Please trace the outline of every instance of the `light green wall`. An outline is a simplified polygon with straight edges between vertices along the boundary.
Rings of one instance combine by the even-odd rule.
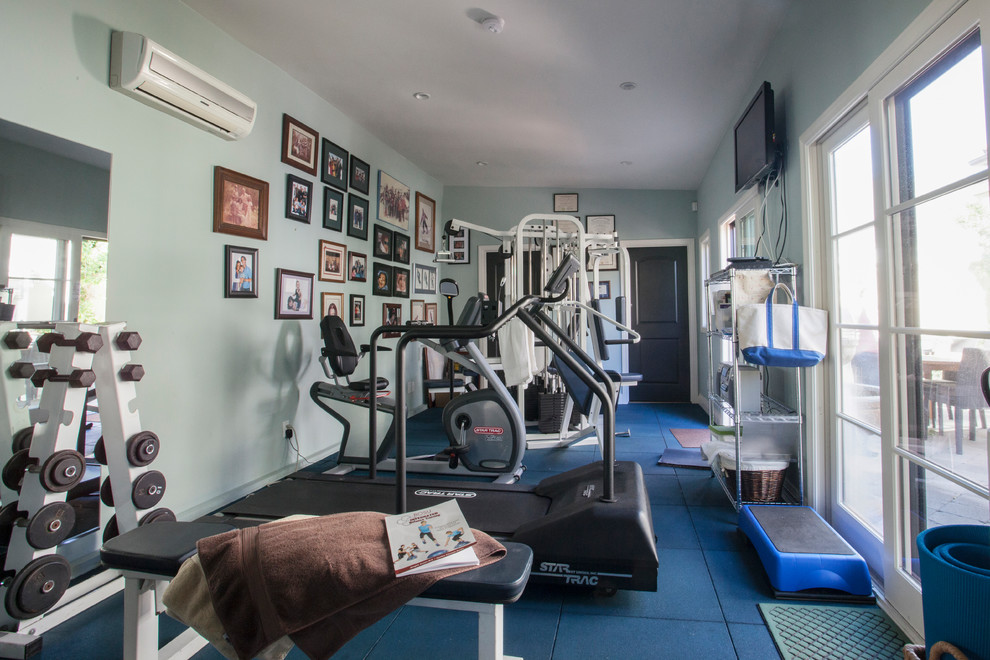
[[[324,377],[317,361],[320,338],[317,321],[274,321],[274,271],[276,267],[315,272],[319,238],[334,240],[370,254],[370,244],[284,217],[285,174],[303,174],[279,162],[282,114],[289,113],[371,164],[373,182],[380,168],[443,205],[441,184],[265,59],[253,53],[176,0],[43,0],[3,3],[0,39],[0,118],[112,153],[108,232],[110,244],[108,318],[126,320],[145,340],[137,356],[148,372],[138,389],[142,425],[162,437],[161,456],[154,466],[169,479],[163,503],[184,518],[294,468],[295,456],[281,437],[281,420],[292,420],[304,456],[317,456],[333,447],[339,432],[308,398],[309,384]],[[254,99],[260,106],[253,134],[238,142],[226,141],[108,88],[110,29],[131,30],[145,35]],[[218,164],[270,183],[269,236],[266,242],[212,233],[213,170]],[[259,248],[259,299],[224,299],[222,257],[225,243]],[[382,299],[370,296],[370,284],[317,284],[315,290],[366,294],[368,324],[354,339],[363,343],[380,318]],[[316,218],[322,211],[322,185],[317,182]]]
[[[692,211],[692,202],[696,199],[694,191],[631,190],[615,189],[569,189],[445,186],[442,218],[444,222],[455,218],[499,230],[511,229],[530,213],[553,213],[553,193],[577,192],[579,196],[578,216],[583,218],[588,215],[616,215],[616,229],[622,239],[694,238],[696,230],[696,213]],[[481,236],[476,231],[472,236],[472,261],[470,265],[445,265],[442,275],[457,279],[463,291],[478,291],[478,272],[475,247],[480,244],[498,244],[493,238]]]
[[[498,230],[505,230],[516,226],[525,216],[536,213],[553,213],[553,194],[563,192],[578,192],[578,215],[582,220],[588,215],[615,215],[616,230],[622,240],[692,238],[696,230],[696,213],[691,209],[696,197],[694,191],[605,189],[561,189],[510,187],[475,187],[445,186],[444,194],[443,222],[455,218]],[[470,295],[480,289],[478,279],[477,246],[483,244],[497,245],[499,241],[475,231],[472,235],[472,256],[470,265],[444,265],[442,276],[456,278],[462,293]],[[600,271],[600,280],[610,282],[612,299],[601,301],[601,312],[615,318],[615,298],[620,292],[618,271]],[[613,347],[605,368],[623,371],[622,352]],[[618,339],[618,331],[606,323],[606,338]],[[628,391],[623,388],[620,403],[628,402]],[[455,314],[458,307],[455,301]]]
[[[16,142],[0,139],[0,217],[44,223],[103,233],[107,230],[109,171]]]
[[[797,0],[792,6],[751,84],[746,98],[735,100],[740,115],[762,81],[769,81],[774,89],[777,130],[785,145],[784,172],[788,221],[787,245],[783,255],[784,259],[800,264],[803,258],[804,235],[801,214],[802,183],[800,179],[799,137],[867,68],[928,4],[928,0],[836,0],[829,2]],[[714,260],[717,253],[717,221],[735,203],[733,164],[733,127],[730,123],[698,191],[699,208],[697,234],[699,238],[707,231],[711,232]],[[778,218],[780,213],[779,192],[773,191],[768,208],[768,218]],[[707,346],[700,341],[699,374],[705,374],[707,367]],[[700,378],[701,389],[707,389],[706,378]]]

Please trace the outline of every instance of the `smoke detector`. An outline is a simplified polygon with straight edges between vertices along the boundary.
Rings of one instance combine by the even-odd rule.
[[[503,18],[496,16],[491,16],[484,19],[481,23],[482,26],[493,34],[500,34],[504,28],[505,22]]]

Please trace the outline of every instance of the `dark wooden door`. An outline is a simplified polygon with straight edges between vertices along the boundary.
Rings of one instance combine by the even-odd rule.
[[[687,248],[682,246],[629,249],[631,265],[631,325],[641,336],[641,342],[629,346],[630,371],[643,374],[643,379],[638,386],[629,388],[630,401],[651,402],[690,402],[690,367],[689,316]]]

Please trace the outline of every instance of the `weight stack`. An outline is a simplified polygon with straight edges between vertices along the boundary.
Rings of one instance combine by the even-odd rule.
[[[539,408],[538,429],[540,433],[553,433],[559,431],[562,417],[564,412],[567,396],[565,392],[557,392],[553,393],[543,393],[539,395]]]

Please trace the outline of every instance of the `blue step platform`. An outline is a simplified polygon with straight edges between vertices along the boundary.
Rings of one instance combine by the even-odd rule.
[[[811,508],[802,506],[762,505],[745,505],[740,508],[738,526],[754,544],[778,598],[837,599],[824,594],[808,590],[835,590],[852,596],[852,600],[872,599],[872,586],[868,568],[864,559]]]

